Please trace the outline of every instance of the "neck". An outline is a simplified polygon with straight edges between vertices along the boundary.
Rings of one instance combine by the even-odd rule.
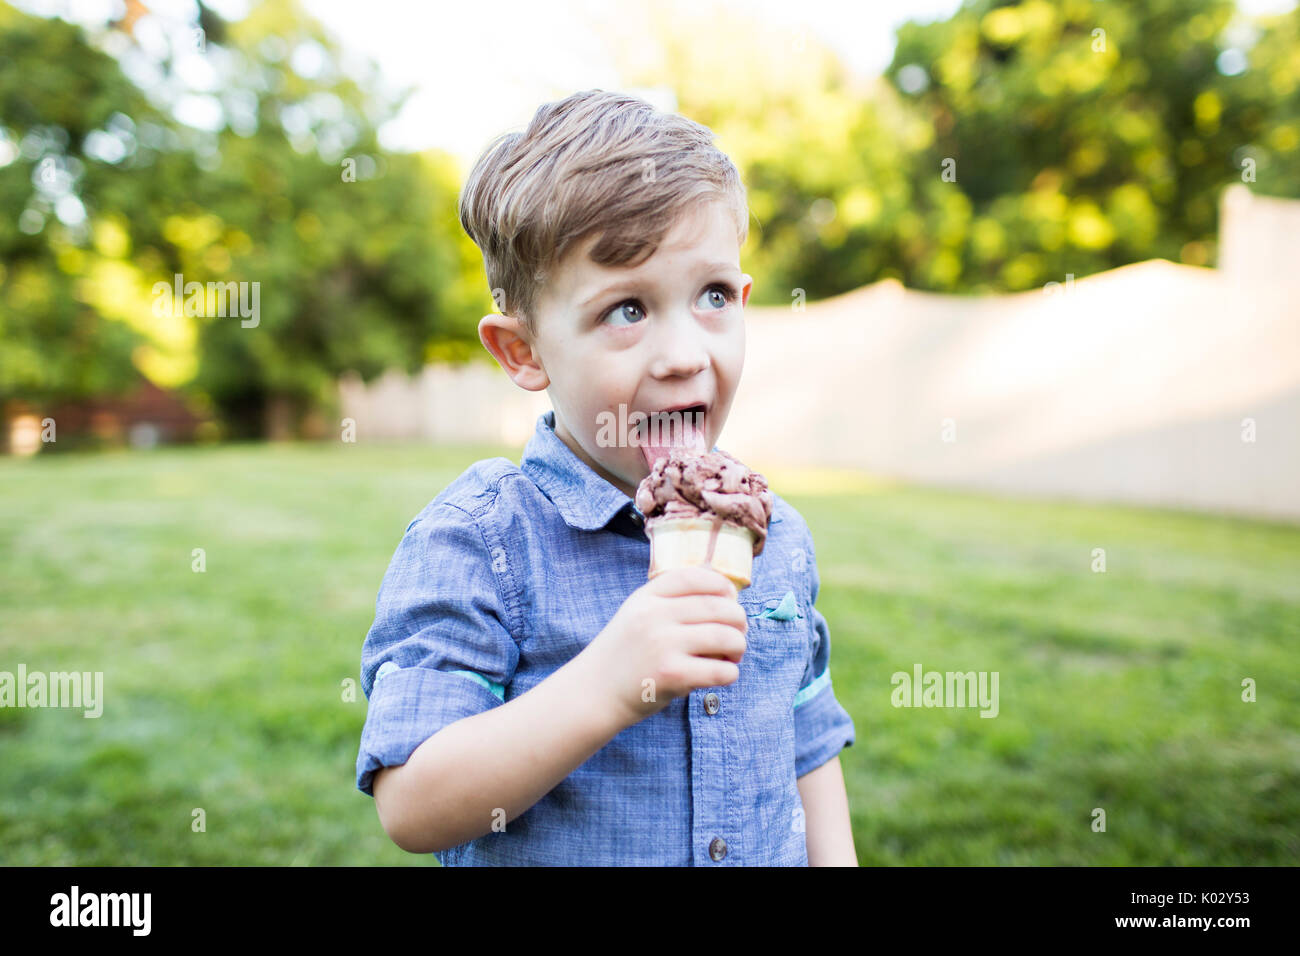
[[[555,434],[578,458],[586,464],[599,476],[628,497],[634,499],[637,487],[629,485],[624,481],[611,473],[589,456],[568,430],[557,412],[555,419]]]

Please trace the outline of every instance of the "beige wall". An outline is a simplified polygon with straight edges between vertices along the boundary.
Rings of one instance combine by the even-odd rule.
[[[720,445],[758,468],[798,465],[858,467],[888,477],[1007,493],[1155,504],[1300,519],[1300,202],[1261,200],[1230,190],[1225,200],[1221,271],[1152,261],[1018,295],[966,298],[913,292],[887,281],[796,311],[786,308],[746,309],[747,350],[744,376]],[[344,383],[344,409],[358,424],[358,437],[416,437],[434,441],[526,441],[547,397],[517,389],[495,365],[462,369],[431,367],[413,382],[393,375],[368,389]],[[1252,419],[1256,440],[1243,442],[1244,419]]]

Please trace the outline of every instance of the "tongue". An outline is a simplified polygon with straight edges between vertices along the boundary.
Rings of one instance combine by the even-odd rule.
[[[652,469],[658,459],[666,456],[675,449],[681,449],[690,453],[700,455],[707,453],[707,439],[704,432],[696,428],[695,414],[684,413],[679,415],[662,415],[656,422],[654,418],[642,428],[641,449],[648,469]]]

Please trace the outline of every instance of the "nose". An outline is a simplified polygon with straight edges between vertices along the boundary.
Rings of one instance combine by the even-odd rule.
[[[661,379],[693,376],[709,367],[710,359],[704,344],[703,333],[690,315],[678,315],[672,320],[660,324],[655,344],[655,355],[650,367],[650,375]]]

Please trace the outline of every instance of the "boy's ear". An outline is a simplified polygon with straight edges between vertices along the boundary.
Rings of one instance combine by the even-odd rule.
[[[748,274],[742,273],[743,287],[741,292],[742,308],[746,305],[753,285],[753,277]]]
[[[549,385],[549,378],[537,358],[522,324],[515,316],[491,313],[482,318],[478,326],[479,339],[516,385],[530,391],[545,390]]]

